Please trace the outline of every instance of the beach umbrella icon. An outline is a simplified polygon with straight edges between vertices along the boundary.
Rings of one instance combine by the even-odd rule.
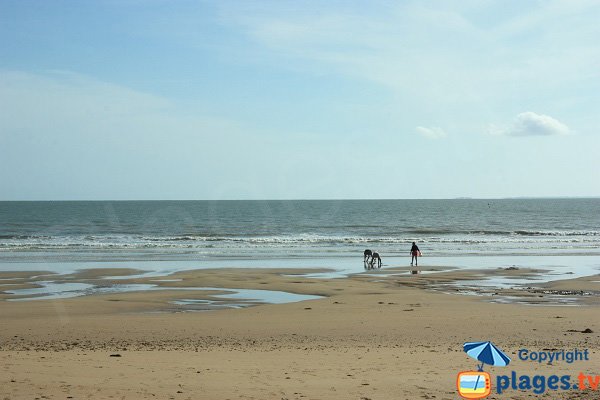
[[[481,362],[481,365],[478,367],[481,372],[485,363],[494,366],[506,366],[510,363],[511,359],[506,355],[491,342],[486,340],[485,342],[468,342],[463,345],[464,351],[471,357]]]

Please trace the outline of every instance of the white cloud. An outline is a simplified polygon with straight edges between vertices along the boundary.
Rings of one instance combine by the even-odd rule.
[[[571,131],[569,127],[556,119],[549,116],[528,111],[519,114],[516,118],[510,125],[502,126],[492,125],[489,130],[490,133],[495,135],[518,136],[541,136],[564,135],[570,134]]]
[[[466,104],[499,103],[514,96],[511,90],[516,85],[533,93],[556,92],[597,76],[596,60],[600,54],[600,49],[592,39],[597,35],[597,5],[583,0],[569,12],[570,2],[531,5],[527,7],[504,7],[504,2],[480,2],[450,1],[447,6],[429,6],[419,2],[381,4],[366,11],[347,7],[342,10],[323,7],[290,8],[288,3],[275,2],[267,8],[234,3],[236,7],[224,6],[222,12],[229,23],[239,24],[249,37],[278,55],[290,56],[295,62],[289,64],[294,68],[330,74],[337,72],[347,76],[376,83],[413,102],[422,100],[430,105],[436,103],[445,105]]]
[[[417,133],[418,133],[423,136],[430,139],[440,139],[446,137],[447,135],[445,131],[438,127],[432,127],[430,128],[418,126],[416,129]]]

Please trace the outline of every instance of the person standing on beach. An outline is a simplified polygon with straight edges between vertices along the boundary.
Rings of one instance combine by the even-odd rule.
[[[412,246],[410,251],[411,255],[411,266],[413,265],[413,261],[416,267],[418,264],[418,256],[420,255],[420,251],[418,247],[415,242],[412,242]]]

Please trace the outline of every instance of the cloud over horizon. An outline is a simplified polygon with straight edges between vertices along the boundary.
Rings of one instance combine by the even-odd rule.
[[[573,133],[568,126],[556,119],[547,115],[534,113],[529,111],[518,114],[514,121],[510,124],[506,126],[502,126],[492,125],[489,130],[490,134],[509,136],[546,136],[567,135]]]
[[[447,133],[442,129],[438,127],[432,127],[430,128],[419,126],[416,129],[417,133],[424,137],[431,139],[439,139],[443,138],[447,136]]]

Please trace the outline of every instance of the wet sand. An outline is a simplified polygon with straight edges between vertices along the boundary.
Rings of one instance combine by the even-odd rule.
[[[313,279],[301,275],[315,270],[231,269],[187,271],[164,277],[134,277],[139,271],[96,270],[52,278],[72,282],[109,285],[116,283],[160,285],[164,290],[105,294],[54,300],[0,301],[0,369],[0,399],[70,398],[277,399],[457,399],[455,382],[458,371],[474,369],[477,363],[461,350],[465,341],[491,340],[514,359],[509,367],[486,367],[492,376],[516,371],[520,374],[600,374],[600,309],[598,303],[599,276],[560,281],[534,287],[495,289],[480,288],[471,296],[455,294],[453,282],[482,279],[487,274],[512,275],[518,278],[536,275],[536,270],[453,270],[412,275],[400,268],[336,279]],[[172,303],[180,298],[209,299],[218,292],[190,290],[197,287],[264,289],[325,296],[319,300],[213,311],[185,312],[186,306]],[[516,353],[522,348],[540,351],[547,349],[590,349],[590,361],[549,365],[519,360]],[[491,399],[568,398],[596,399],[599,392],[548,392],[544,395],[512,390],[500,395],[492,392]],[[12,275],[8,272],[2,274],[0,284],[35,286],[35,274]],[[580,306],[553,305],[555,296],[572,296]],[[504,296],[525,299],[525,304],[491,302]],[[1,294],[3,300],[16,296]]]

